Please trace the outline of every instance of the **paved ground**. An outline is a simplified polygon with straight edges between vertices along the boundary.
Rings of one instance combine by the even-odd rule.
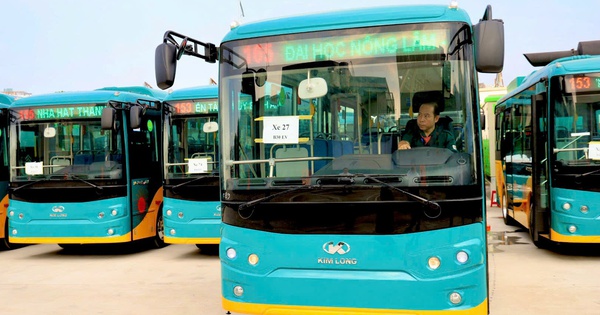
[[[129,248],[112,249],[96,248],[88,252],[70,253],[55,245],[35,245],[0,253],[0,314],[111,314],[164,314],[175,315],[198,314],[226,314],[221,308],[220,291],[220,274],[218,257],[214,254],[202,254],[194,245],[172,245],[159,250],[133,250]],[[537,249],[530,241],[528,234],[504,225],[498,207],[489,209],[488,217],[491,228],[489,235],[489,262],[491,315],[529,315],[600,314],[600,251],[598,247],[569,248],[562,249],[560,253]]]

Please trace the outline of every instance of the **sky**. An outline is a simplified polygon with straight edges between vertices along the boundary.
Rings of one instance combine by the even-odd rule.
[[[204,42],[219,44],[228,31],[233,20],[244,23],[287,16],[344,9],[407,4],[449,4],[450,0],[266,0],[242,0],[243,16],[239,0],[84,0],[22,0],[16,1],[2,0],[0,4],[0,92],[9,89],[37,94],[67,91],[90,90],[108,86],[156,85],[154,75],[154,50],[161,43],[165,31],[172,30]],[[600,39],[600,26],[597,15],[600,8],[599,0],[458,0],[458,5],[467,11],[473,23],[479,22],[488,3],[492,6],[492,18],[503,20],[505,31],[505,61],[502,75],[506,86],[517,76],[524,76],[535,70],[523,57],[523,53],[576,49],[578,42]],[[211,78],[218,79],[218,64],[209,64],[198,58],[183,57],[178,64],[174,89],[209,84]],[[495,74],[480,74],[479,81],[488,85],[493,85]]]

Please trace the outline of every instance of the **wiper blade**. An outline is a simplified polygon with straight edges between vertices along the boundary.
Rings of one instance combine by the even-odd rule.
[[[392,185],[377,178],[369,176],[369,175],[362,174],[360,175],[364,177],[381,184],[389,188],[399,192],[428,207],[431,209],[436,210],[441,210],[441,206],[436,202],[427,199],[404,190]]]
[[[322,187],[319,185],[304,185],[302,186],[294,187],[286,190],[269,195],[264,197],[247,202],[243,203],[238,206],[238,211],[240,211],[250,207],[252,207],[258,204],[272,199],[278,196],[299,190],[307,190],[319,188]]]
[[[33,181],[18,187],[13,189],[12,192],[17,191],[23,188],[31,186],[35,184],[43,181],[47,181],[49,179],[45,178],[42,178],[35,181]]]
[[[103,187],[96,185],[79,177],[76,175],[70,175],[67,177],[73,179],[78,180],[98,190],[98,191],[102,191],[103,189]]]
[[[214,178],[219,176],[217,175],[208,175],[204,176],[201,176],[190,180],[179,184],[174,186],[170,189],[175,190],[176,190],[181,187],[184,186],[188,185],[197,181],[207,178]]]
[[[600,169],[597,169],[586,173],[580,174],[576,176],[575,175],[575,179],[576,179],[590,175],[597,173],[599,173],[600,171]]]

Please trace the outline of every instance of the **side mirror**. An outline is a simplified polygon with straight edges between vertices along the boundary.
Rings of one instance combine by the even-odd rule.
[[[130,109],[130,118],[129,116],[130,122],[130,127],[133,129],[139,128],[141,124],[142,111],[142,107],[138,106],[132,106]]]
[[[101,122],[101,126],[102,130],[114,130],[115,128],[115,120],[116,112],[115,108],[107,107],[102,110]]]
[[[203,125],[203,132],[206,133],[213,133],[218,131],[218,126],[217,122],[216,122],[212,121],[214,122],[208,122]]]
[[[157,86],[163,90],[171,87],[174,83],[176,71],[177,59],[177,47],[170,43],[163,43],[158,45],[155,51],[155,74]]]
[[[298,89],[298,94],[301,99],[312,99],[321,97],[327,94],[327,82],[322,78],[314,77],[316,78],[312,78],[308,77],[310,78],[304,80],[300,82]]]
[[[504,46],[505,42],[504,37],[504,29],[502,20],[492,19],[491,6],[488,5],[483,18],[473,27],[475,46],[475,59],[477,71],[484,73],[497,73],[502,72],[504,60]]]

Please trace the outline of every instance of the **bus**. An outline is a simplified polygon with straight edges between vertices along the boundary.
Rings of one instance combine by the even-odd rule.
[[[489,5],[480,21],[474,26],[466,12],[453,4],[446,6],[424,5],[369,8],[282,18],[233,27],[218,47],[169,30],[155,51],[157,83],[163,90],[173,84],[177,58],[188,55],[219,63],[219,111],[222,224],[220,250],[223,309],[246,314],[482,314],[488,313],[486,220],[477,72],[498,72],[502,70],[504,53],[503,21],[492,18]],[[416,124],[414,101],[426,95],[436,95],[444,122],[441,126],[456,135],[455,149],[431,147],[397,150],[397,141],[408,126]]]
[[[1,200],[0,209],[0,249],[11,249],[16,246],[10,242],[7,231],[8,227],[7,215],[8,201],[7,189],[8,187],[8,142],[7,133],[9,120],[8,109],[15,99],[11,96],[0,93],[0,158],[2,162],[0,164],[0,196]]]
[[[140,87],[110,87],[93,91],[57,93],[33,96],[17,100],[11,105],[10,140],[10,169],[8,221],[8,230],[11,242],[27,244],[42,243],[54,243],[66,249],[78,247],[82,244],[122,243],[145,239],[157,247],[164,246],[164,232],[162,218],[162,103],[167,92]]]
[[[600,243],[600,191],[598,185],[600,171],[600,41],[587,41],[578,43],[578,49],[570,51],[524,54],[532,65],[543,67],[528,75],[521,84],[498,101],[495,114],[496,143],[495,156],[497,187],[503,217],[506,225],[520,225],[528,229],[535,245],[539,247],[563,243]]]
[[[194,244],[203,251],[210,251],[220,240],[221,212],[220,199],[218,133],[218,86],[203,86],[174,90],[164,100],[165,117],[164,122],[164,188],[163,213],[165,232],[165,242],[176,244]]]

